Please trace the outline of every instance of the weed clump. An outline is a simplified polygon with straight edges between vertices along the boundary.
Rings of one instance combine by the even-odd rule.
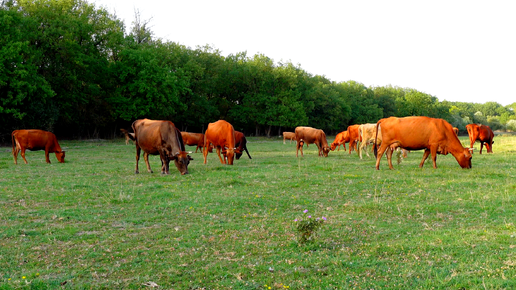
[[[296,218],[294,221],[296,224],[297,231],[299,232],[299,244],[303,244],[309,241],[313,241],[313,237],[314,237],[316,232],[324,223],[327,219],[324,216],[320,218],[312,218],[312,216],[308,214],[308,210],[304,209],[302,218]]]

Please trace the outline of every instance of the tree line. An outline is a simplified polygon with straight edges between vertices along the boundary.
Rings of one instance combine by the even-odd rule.
[[[394,86],[370,87],[355,81],[335,82],[323,76],[311,74],[291,62],[277,62],[261,53],[251,56],[242,51],[224,57],[218,49],[208,46],[193,48],[154,37],[147,21],[142,21],[137,12],[131,29],[127,31],[123,22],[102,8],[83,0],[2,0],[0,9],[0,139],[4,142],[10,139],[10,134],[14,129],[35,128],[51,131],[62,138],[107,138],[118,136],[120,128],[128,128],[135,119],[143,118],[172,120],[181,131],[203,132],[209,122],[225,119],[247,135],[273,136],[302,124],[322,129],[329,134],[341,132],[352,124],[372,123],[389,116],[425,116],[443,118],[464,132],[466,124],[475,122],[490,125],[494,130],[503,129],[516,130],[516,102],[505,107],[493,101],[482,104],[440,101],[435,96],[410,88],[402,88]]]

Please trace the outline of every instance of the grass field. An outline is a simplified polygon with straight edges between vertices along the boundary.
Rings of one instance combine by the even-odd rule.
[[[153,289],[223,289],[516,289],[516,136],[496,136],[492,155],[475,153],[471,170],[461,169],[452,155],[438,156],[436,170],[428,161],[423,169],[417,168],[423,152],[413,152],[391,171],[383,158],[379,172],[374,169],[374,158],[358,159],[356,153],[330,152],[329,158],[319,158],[314,144],[306,148],[304,158],[295,158],[295,145],[284,145],[280,139],[247,138],[252,161],[245,154],[231,166],[220,165],[216,154],[208,154],[208,164],[204,165],[201,153],[193,153],[188,175],[181,176],[173,165],[169,176],[159,174],[159,157],[151,157],[152,175],[143,170],[135,176],[135,149],[121,141],[60,141],[66,151],[66,164],[58,164],[54,154],[50,155],[52,164],[46,164],[43,151],[26,153],[29,164],[14,165],[10,147],[0,147],[0,289]],[[302,217],[305,208],[313,218],[325,216],[327,221],[309,243],[299,244],[294,219]],[[142,158],[139,167],[145,169]],[[467,137],[460,137],[465,145]]]

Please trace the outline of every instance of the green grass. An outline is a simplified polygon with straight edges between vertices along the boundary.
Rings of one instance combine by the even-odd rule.
[[[14,165],[10,147],[0,147],[0,289],[150,289],[144,283],[153,282],[163,289],[309,289],[516,289],[516,136],[495,137],[492,155],[474,153],[472,170],[462,170],[452,155],[438,156],[436,170],[429,161],[422,170],[418,166],[423,152],[413,152],[391,171],[383,158],[378,172],[374,168],[375,160],[342,151],[330,152],[329,158],[319,158],[314,144],[304,150],[305,158],[295,158],[295,145],[284,145],[280,139],[248,138],[252,161],[245,155],[232,166],[221,165],[216,154],[208,154],[208,164],[203,164],[202,154],[194,152],[188,175],[182,177],[173,165],[169,176],[159,174],[159,157],[151,157],[152,174],[146,172],[142,157],[140,161],[141,173],[135,176],[135,149],[121,141],[60,141],[67,152],[66,163],[61,165],[51,154],[52,165],[46,164],[43,151],[26,153],[29,164]],[[294,219],[301,217],[305,208],[315,217],[324,216],[328,219],[311,243],[299,244]],[[465,145],[468,137],[460,137]]]

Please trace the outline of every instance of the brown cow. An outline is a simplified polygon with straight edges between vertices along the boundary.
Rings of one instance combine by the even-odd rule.
[[[293,140],[295,140],[295,133],[293,132],[283,132],[283,143],[286,144],[285,141],[287,139],[289,139],[291,144],[292,139]]]
[[[354,150],[358,152],[357,148],[357,144],[360,140],[360,136],[358,130],[358,129],[360,125],[350,125],[347,129],[350,142],[349,140],[349,154],[351,154],[351,151]]]
[[[135,173],[139,173],[138,164],[141,150],[144,151],[143,155],[147,168],[148,172],[152,172],[148,159],[148,155],[159,155],[162,163],[162,174],[169,174],[169,164],[170,160],[174,160],[175,165],[181,174],[181,175],[188,174],[188,165],[193,158],[185,151],[184,144],[179,131],[171,121],[159,120],[140,119],[133,122],[132,127],[134,134],[129,134],[130,138],[135,140],[136,148],[136,168]]]
[[[459,164],[463,168],[471,168],[471,150],[462,146],[458,138],[453,131],[452,127],[446,120],[426,117],[407,117],[403,118],[391,117],[382,119],[377,122],[377,132],[382,134],[382,143],[377,151],[375,147],[376,165],[376,169],[379,170],[380,161],[383,154],[388,148],[392,149],[386,153],[389,164],[389,168],[393,170],[392,161],[392,152],[398,147],[409,150],[425,150],[423,157],[419,167],[423,167],[425,161],[431,153],[434,168],[437,168],[436,161],[436,155],[441,154],[446,155],[450,153],[454,156]]]
[[[233,165],[234,155],[236,153],[242,153],[237,149],[235,149],[235,132],[233,126],[225,120],[220,120],[213,123],[209,123],[208,127],[205,133],[205,137],[204,150],[203,154],[204,156],[204,164],[206,164],[208,152],[207,148],[207,144],[212,143],[215,148],[216,146],[217,153],[221,163],[226,165],[226,158],[228,165]],[[222,149],[224,157],[224,161],[220,154]]]
[[[457,127],[453,127],[453,130],[458,137],[459,131],[459,129]]]
[[[200,133],[181,132],[181,134],[184,144],[190,146],[197,146],[196,149],[195,153],[197,153],[198,149],[200,149],[201,153],[204,146],[204,134]]]
[[[251,159],[252,159],[248,151],[247,146],[246,147],[247,141],[245,136],[242,132],[236,131],[235,132],[235,146],[237,147],[238,151],[239,152],[235,152],[236,157],[237,161],[242,155],[244,151],[246,152],[250,160]]]
[[[49,153],[55,153],[57,159],[59,163],[64,163],[65,153],[61,148],[58,142],[56,137],[53,133],[41,130],[35,129],[31,129],[27,130],[17,130],[13,131],[11,135],[12,139],[12,152],[14,159],[14,163],[17,164],[17,155],[21,150],[21,155],[26,165],[28,163],[25,157],[25,150],[27,149],[31,151],[45,150],[46,163],[51,163],[49,157]]]
[[[131,133],[129,132],[125,129],[120,129],[120,130],[125,136],[125,142],[127,146],[129,144],[129,140],[134,140],[134,133]],[[132,138],[130,136],[131,134]]]
[[[470,142],[470,148],[473,148],[475,141],[480,141],[481,146],[480,149],[479,154],[483,154],[482,153],[484,142],[488,153],[492,153],[492,147],[494,134],[490,127],[485,125],[479,124],[468,124],[466,127],[469,136]]]
[[[331,151],[333,151],[337,148],[338,151],[340,151],[340,146],[343,145],[344,147],[344,152],[346,149],[346,144],[344,143],[348,143],[350,141],[348,132],[347,130],[337,134],[335,139],[333,143],[332,142],[330,147]]]
[[[309,127],[304,127],[300,126],[296,127],[295,131],[297,143],[296,148],[296,157],[298,157],[298,151],[301,150],[301,155],[303,156],[303,147],[304,143],[309,144],[314,144],[318,147],[319,151],[319,156],[327,157],[330,150],[327,141],[326,136],[323,130],[313,128]]]

